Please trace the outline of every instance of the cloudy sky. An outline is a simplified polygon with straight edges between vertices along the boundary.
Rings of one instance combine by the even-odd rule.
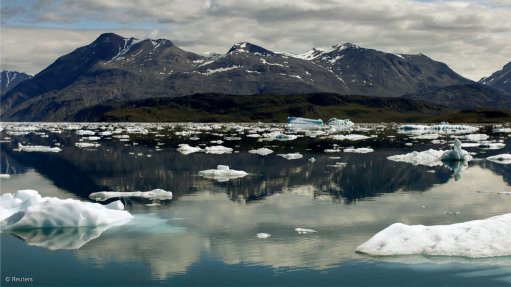
[[[91,42],[102,32],[114,32],[127,37],[132,36],[139,38],[167,38],[185,50],[200,53],[214,52],[225,53],[235,42],[248,41],[274,51],[301,53],[313,47],[328,47],[339,43],[350,42],[360,46],[395,53],[423,53],[436,60],[444,62],[463,76],[476,80],[497,70],[511,60],[511,0],[484,0],[462,1],[438,0],[222,0],[84,0],[80,1],[62,0],[14,0],[1,2],[1,69],[24,71],[31,74],[37,73],[62,55]]]

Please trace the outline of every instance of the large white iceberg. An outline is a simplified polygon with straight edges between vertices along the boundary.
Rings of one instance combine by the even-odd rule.
[[[311,129],[320,129],[324,127],[323,121],[320,119],[312,119],[297,117],[288,117],[288,127],[292,129],[306,129],[304,130]]]
[[[154,200],[171,200],[173,195],[171,191],[166,191],[162,189],[153,189],[155,190],[147,191],[121,192],[109,191],[94,192],[89,195],[89,198],[98,201],[104,201],[112,198],[127,197],[137,197],[149,199]]]
[[[354,125],[354,123],[348,119],[342,119],[332,118],[328,120],[326,124],[329,128],[330,130],[334,131],[347,130],[351,129]]]
[[[393,161],[411,163],[414,165],[425,165],[430,167],[434,166],[443,165],[440,159],[446,151],[430,149],[425,151],[420,152],[414,151],[413,152],[401,155],[393,155],[386,158]]]
[[[70,199],[60,199],[52,197],[41,197],[37,191],[33,190],[21,190],[13,194],[7,193],[0,196],[0,226],[5,229],[55,228],[60,227],[87,227],[117,224],[127,222],[133,217],[129,212],[123,210],[125,206],[119,201],[113,202],[107,205],[102,205],[98,203],[83,202],[78,200]]]
[[[223,165],[219,165],[218,164],[217,169],[213,169],[205,170],[199,172],[199,175],[203,177],[217,180],[219,182],[224,182],[229,180],[232,179],[244,177],[249,174],[248,173],[244,171],[234,170],[230,169],[229,166]]]
[[[477,220],[449,225],[423,226],[425,225],[408,225],[400,223],[393,224],[375,235],[370,239],[356,248],[356,251],[376,256],[407,255],[418,254],[444,256],[457,256],[477,258],[501,256],[511,256],[511,213],[502,215],[493,217],[483,220]]]

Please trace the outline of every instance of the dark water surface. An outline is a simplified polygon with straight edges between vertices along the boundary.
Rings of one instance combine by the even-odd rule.
[[[130,223],[117,227],[42,229],[0,233],[2,286],[67,286],[80,285],[141,286],[156,285],[275,286],[511,286],[511,257],[499,257],[480,259],[449,257],[413,256],[372,257],[355,253],[356,247],[387,226],[396,222],[427,225],[448,224],[486,218],[511,212],[511,197],[504,192],[511,192],[511,166],[486,160],[487,156],[511,152],[511,133],[494,133],[491,125],[483,126],[476,133],[489,134],[489,140],[507,144],[501,149],[464,148],[474,154],[474,159],[461,169],[457,181],[453,174],[454,166],[428,166],[390,161],[387,156],[429,149],[449,149],[452,135],[440,135],[442,142],[432,143],[431,139],[412,139],[411,135],[398,133],[396,125],[365,125],[350,133],[367,135],[372,138],[357,141],[335,140],[328,135],[304,136],[292,141],[264,141],[246,135],[284,129],[282,125],[252,124],[229,125],[93,124],[78,127],[96,132],[113,131],[114,135],[105,135],[95,142],[84,138],[89,135],[77,135],[70,124],[4,124],[0,144],[1,173],[11,174],[10,179],[1,179],[1,193],[12,193],[22,189],[36,189],[41,195],[89,201],[88,194],[99,191],[145,191],[157,188],[173,191],[173,201],[161,201],[159,206],[146,206],[152,201],[145,199],[123,198],[126,207],[135,217]],[[235,149],[231,154],[196,153],[184,155],[175,150],[180,143],[213,145],[215,140],[223,140],[222,145]],[[223,182],[198,176],[199,171],[214,168],[220,164],[248,172],[248,176]],[[60,143],[61,153],[15,152],[18,142],[27,145],[54,145]],[[343,152],[327,153],[335,147],[371,147],[375,151],[364,154]],[[266,156],[248,153],[253,148],[268,147],[276,152]],[[303,154],[302,159],[288,160],[275,154],[296,152]],[[100,143],[97,148],[77,148],[75,143],[80,141]],[[301,235],[294,231],[297,227],[315,229],[316,233]],[[33,279],[32,283],[7,282],[13,277]],[[256,234],[262,232],[272,234],[268,239],[258,239]],[[129,139],[120,140],[118,135],[129,135]]]

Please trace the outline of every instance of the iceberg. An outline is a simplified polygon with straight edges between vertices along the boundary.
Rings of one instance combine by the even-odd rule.
[[[258,238],[263,239],[269,238],[271,235],[267,233],[259,233],[255,236]]]
[[[370,138],[370,137],[364,135],[356,134],[350,134],[346,135],[335,135],[331,137],[335,140],[349,140],[353,141],[362,140]]]
[[[187,144],[179,144],[177,150],[179,152],[184,155],[187,155],[193,153],[199,152],[203,152],[204,151],[202,148],[198,147],[193,147]]]
[[[154,200],[171,200],[173,196],[172,191],[166,191],[162,189],[153,189],[155,190],[147,191],[124,192],[104,191],[91,193],[88,198],[98,201],[104,201],[112,198],[127,197],[137,197],[149,199]]]
[[[11,177],[10,174],[0,174],[0,179],[9,179]]]
[[[440,123],[442,124],[432,125],[408,124],[402,125],[398,127],[398,131],[402,133],[411,133],[415,134],[428,133],[434,132],[444,134],[457,134],[472,133],[478,130],[479,128],[473,126],[465,125],[453,125],[446,123]]]
[[[303,234],[316,233],[317,231],[315,230],[303,228],[295,228],[294,230],[299,234]]]
[[[20,143],[18,143],[18,149],[15,149],[15,151],[34,152],[59,152],[63,150],[57,147],[41,146],[25,146]]]
[[[213,154],[219,154],[232,153],[233,149],[231,148],[226,147],[221,145],[217,145],[217,146],[206,147],[205,150],[206,153]]]
[[[472,159],[471,155],[466,151],[462,149],[461,148],[462,143],[459,139],[455,139],[453,146],[453,149],[444,153],[441,158],[442,161],[468,161]]]
[[[292,135],[279,133],[274,138],[274,140],[281,141],[290,141],[294,140],[298,138],[296,135]]]
[[[413,152],[401,155],[393,155],[386,158],[393,161],[410,163],[414,165],[423,165],[432,167],[434,166],[443,165],[440,159],[446,151],[430,149],[425,151],[420,152],[414,151]]]
[[[511,250],[511,213],[497,216],[486,219],[448,225],[425,226],[423,225],[408,225],[400,223],[393,224],[378,233],[366,242],[357,247],[355,251],[376,256],[409,255],[416,254],[442,256],[456,256],[476,258],[503,256],[511,256]]]
[[[330,130],[334,131],[347,130],[351,129],[354,125],[354,123],[348,119],[344,119],[330,118],[326,123]]]
[[[81,142],[77,142],[76,144],[75,142],[75,146],[79,148],[86,148],[95,147],[99,147],[100,145],[101,144],[97,143]]]
[[[125,206],[119,201],[104,205],[71,199],[60,199],[52,197],[41,197],[37,191],[33,190],[20,190],[13,194],[7,193],[0,196],[0,225],[2,229],[8,229],[12,230],[19,229],[44,228],[77,227],[88,227],[126,223],[134,217],[128,212],[123,210]]]
[[[219,165],[218,164],[217,169],[213,169],[205,170],[199,172],[199,176],[206,178],[214,179],[218,181],[219,182],[225,182],[231,179],[232,179],[244,177],[249,174],[246,171],[232,170],[228,167],[230,166],[223,165]]]
[[[260,149],[250,150],[248,151],[249,153],[256,154],[264,156],[268,155],[274,152],[273,151],[273,150],[266,148],[258,148]]]
[[[277,156],[279,156],[289,160],[304,158],[302,157],[304,156],[299,153],[289,153],[287,154],[277,154]]]
[[[498,163],[505,164],[511,164],[511,154],[498,154],[500,155],[490,156],[485,159]]]
[[[324,122],[320,119],[312,119],[297,117],[288,117],[287,121],[288,123],[288,127],[294,129],[320,129],[324,127]]]
[[[369,153],[375,151],[371,148],[346,148],[342,151],[346,152],[357,153]]]

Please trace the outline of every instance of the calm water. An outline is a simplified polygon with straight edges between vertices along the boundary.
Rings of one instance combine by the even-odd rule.
[[[390,161],[387,156],[431,148],[447,150],[451,135],[441,136],[446,143],[433,144],[427,139],[411,139],[410,135],[397,133],[394,125],[367,125],[352,133],[368,135],[370,139],[355,141],[341,141],[321,136],[304,136],[292,141],[263,141],[245,135],[266,130],[282,129],[283,125],[127,125],[93,124],[82,127],[98,132],[118,129],[120,133],[98,139],[99,147],[82,149],[74,146],[82,137],[65,125],[46,124],[26,133],[18,126],[5,125],[1,135],[1,172],[12,174],[10,179],[1,179],[1,193],[11,193],[21,189],[36,189],[43,195],[88,201],[89,193],[105,190],[126,191],[143,191],[159,188],[172,191],[175,198],[158,206],[148,206],[149,200],[129,198],[121,199],[136,218],[125,225],[108,229],[96,228],[38,229],[13,233],[1,232],[1,286],[26,286],[20,283],[5,282],[6,276],[33,278],[29,286],[114,285],[173,285],[270,286],[274,285],[309,286],[511,286],[511,257],[479,259],[421,256],[371,257],[355,253],[355,248],[392,223],[421,224],[448,224],[484,218],[511,212],[511,196],[498,192],[511,192],[511,166],[484,160],[487,156],[511,152],[510,133],[492,133],[492,126],[482,126],[478,133],[490,134],[490,140],[504,142],[506,147],[494,150],[485,150],[478,147],[464,149],[476,153],[457,181],[450,166],[431,167]],[[196,175],[202,170],[215,168],[219,163],[250,173],[246,177],[222,183]],[[221,139],[223,145],[234,149],[234,153],[221,155],[198,153],[183,155],[175,150],[179,143],[195,146]],[[12,151],[20,143],[34,145],[53,145],[58,142],[63,151],[54,153]],[[374,152],[365,154],[349,153],[325,153],[335,146],[372,147]],[[267,156],[251,154],[247,150],[266,146],[276,152]],[[275,154],[299,152],[305,157],[295,160],[287,160]],[[297,227],[314,229],[318,233],[299,235],[293,230]],[[272,234],[269,239],[257,239],[256,234],[262,232]],[[120,140],[116,135],[129,135],[129,139]],[[192,127],[196,130],[190,134],[182,133]]]

